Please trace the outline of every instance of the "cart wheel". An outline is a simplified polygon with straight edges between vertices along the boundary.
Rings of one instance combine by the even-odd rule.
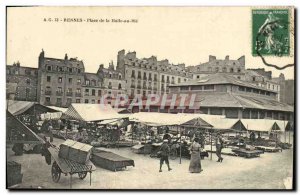
[[[177,150],[174,148],[173,148],[170,153],[170,159],[175,160],[177,157]]]
[[[55,160],[52,165],[51,173],[52,177],[52,180],[56,183],[60,180],[61,172],[60,168],[59,167],[56,162]]]
[[[87,172],[82,172],[78,173],[79,178],[83,180],[87,175]]]

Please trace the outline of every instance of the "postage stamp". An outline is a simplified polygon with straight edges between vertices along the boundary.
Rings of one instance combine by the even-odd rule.
[[[290,53],[290,31],[289,24],[290,26],[289,15],[289,9],[253,9],[252,12],[252,56],[277,56],[279,57],[284,56],[288,56]]]

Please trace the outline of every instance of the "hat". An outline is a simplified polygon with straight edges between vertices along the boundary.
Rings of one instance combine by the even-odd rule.
[[[162,141],[164,142],[168,142],[168,140],[166,139],[164,140]]]

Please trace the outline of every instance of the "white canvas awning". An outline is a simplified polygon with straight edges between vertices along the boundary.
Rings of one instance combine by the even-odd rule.
[[[33,106],[35,105],[35,102],[20,101],[8,100],[7,102],[8,106],[8,110],[11,114],[15,115],[19,115],[25,112]]]
[[[225,118],[227,117],[224,115],[215,115],[201,114],[201,118],[205,121],[212,125],[214,129],[218,129],[220,130],[224,129],[228,130],[233,129],[242,131],[245,130],[245,126],[240,119]]]
[[[87,121],[100,121],[104,120],[113,119],[124,118],[123,115],[118,114],[109,104],[78,104],[74,103],[76,104],[71,104],[71,105],[63,115],[62,119],[63,118],[78,120],[89,122]]]
[[[206,126],[210,126],[211,128],[211,125],[201,119],[201,116],[198,114],[184,114],[180,113],[176,114],[166,113],[144,112],[138,112],[140,113],[135,113],[129,116],[129,120],[131,121],[138,122],[145,124],[149,126],[167,126],[178,125],[182,125],[192,120],[198,119],[198,121],[201,125]]]
[[[63,113],[67,111],[68,108],[64,108],[55,106],[47,106],[47,107],[52,109],[55,110],[56,110]]]
[[[249,131],[269,132],[271,131],[273,127],[276,122],[275,120],[263,119],[241,119],[242,122]]]

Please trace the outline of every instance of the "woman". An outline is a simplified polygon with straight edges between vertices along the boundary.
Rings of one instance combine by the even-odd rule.
[[[201,147],[201,145],[197,142],[199,142],[199,138],[196,137],[193,142],[190,148],[191,160],[190,159],[189,172],[192,173],[199,173],[204,170],[201,169],[200,153]]]

